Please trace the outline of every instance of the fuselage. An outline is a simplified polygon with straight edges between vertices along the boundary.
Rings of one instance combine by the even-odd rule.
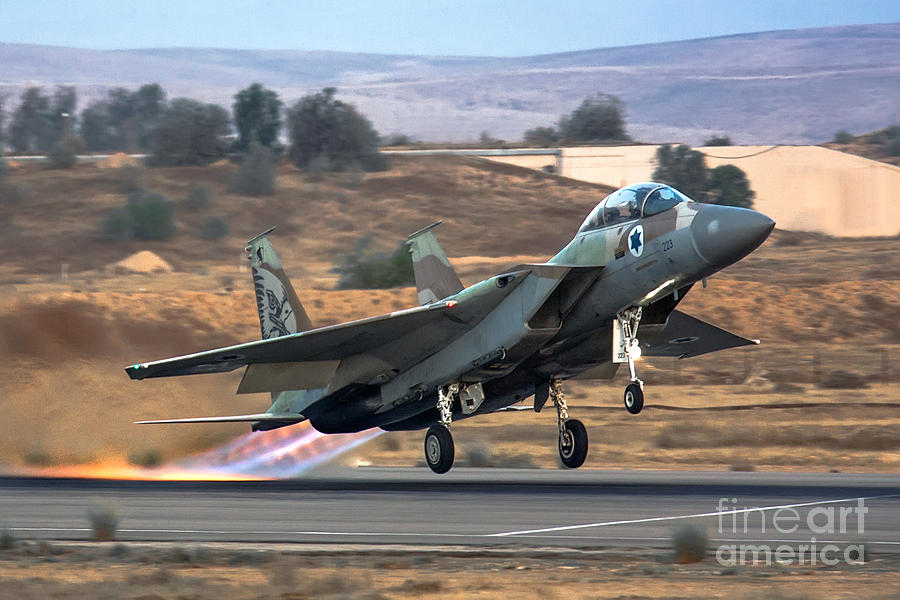
[[[547,270],[570,268],[572,275],[562,284],[541,273],[541,265],[500,274],[464,290],[445,300],[460,300],[504,286],[512,287],[495,309],[459,337],[385,382],[336,390],[312,391],[307,415],[314,426],[325,432],[356,431],[376,426],[391,430],[424,428],[439,420],[435,404],[437,387],[456,381],[483,385],[484,401],[476,411],[466,414],[458,404],[453,410],[455,419],[487,413],[520,401],[533,394],[536,386],[551,379],[612,377],[618,365],[612,363],[612,325],[617,313],[629,307],[644,306],[649,318],[642,330],[652,337],[684,294],[696,282],[736,262],[759,246],[774,228],[774,221],[756,211],[694,202],[666,185],[648,183],[629,186],[610,194],[589,215],[571,242],[547,263]]]

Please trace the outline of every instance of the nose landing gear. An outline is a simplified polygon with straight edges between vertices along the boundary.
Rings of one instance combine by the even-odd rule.
[[[616,315],[619,329],[621,333],[625,357],[629,367],[631,382],[625,389],[624,396],[624,403],[627,411],[632,414],[638,414],[642,410],[644,402],[643,389],[643,381],[636,377],[635,362],[641,355],[640,345],[637,336],[637,331],[642,315],[642,310],[640,306],[627,309]]]

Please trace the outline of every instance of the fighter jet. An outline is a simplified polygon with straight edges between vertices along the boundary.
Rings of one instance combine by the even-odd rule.
[[[149,421],[139,423],[251,422],[254,432],[308,421],[322,433],[356,432],[377,427],[388,431],[427,429],[424,445],[426,462],[435,473],[446,473],[453,465],[455,450],[450,428],[453,421],[509,409],[532,396],[536,413],[550,400],[556,410],[561,464],[574,469],[585,463],[589,439],[583,423],[570,417],[562,385],[565,380],[611,379],[621,364],[628,365],[630,380],[623,393],[624,407],[634,415],[644,406],[644,385],[637,375],[635,362],[641,355],[685,358],[756,343],[675,310],[692,286],[757,249],[775,227],[771,218],[751,210],[695,202],[671,187],[657,183],[639,183],[612,192],[591,211],[569,244],[546,263],[519,265],[465,289],[434,235],[434,223],[408,237],[420,306],[338,325],[314,328],[268,239],[272,229],[248,241],[247,249],[263,340],[128,366],[125,371],[133,379],[226,372],[246,367],[237,393],[270,392],[273,404],[262,414]]]

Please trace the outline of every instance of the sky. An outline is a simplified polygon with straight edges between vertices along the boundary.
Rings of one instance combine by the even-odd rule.
[[[179,0],[0,0],[0,42],[65,46],[102,49],[168,47],[327,50],[397,54],[520,56],[717,36],[758,31],[900,21],[900,0],[479,0],[338,0]]]

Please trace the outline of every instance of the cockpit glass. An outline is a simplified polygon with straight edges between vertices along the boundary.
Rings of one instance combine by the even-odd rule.
[[[612,193],[596,206],[583,223],[579,231],[587,231],[661,213],[673,207],[679,203],[691,200],[672,188],[658,183],[640,183],[623,188]]]
[[[677,192],[671,188],[667,187],[658,187],[649,194],[644,202],[643,211],[643,216],[646,217],[658,214],[667,210],[673,207],[683,200]]]

